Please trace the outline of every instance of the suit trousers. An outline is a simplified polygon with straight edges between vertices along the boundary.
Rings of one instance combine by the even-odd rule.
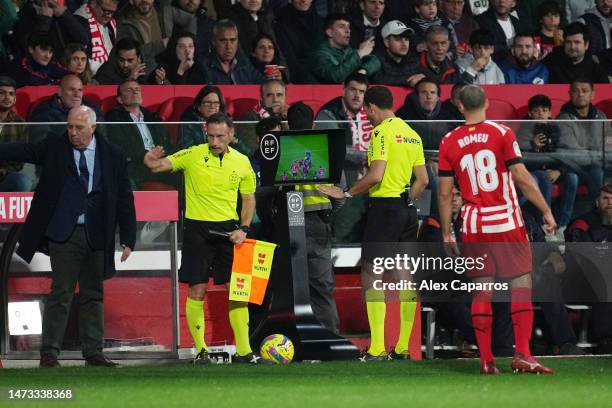
[[[331,256],[331,228],[329,224],[323,221],[320,215],[320,211],[305,212],[305,226],[307,245],[307,256],[309,279],[310,299],[313,312],[319,321],[329,330],[337,334],[339,331],[339,319],[333,292],[335,285],[335,281]]]
[[[93,250],[88,242],[84,225],[77,225],[71,237],[65,242],[49,241],[49,250],[52,272],[52,285],[51,292],[45,302],[43,318],[43,327],[41,355],[58,356],[61,348],[76,284],[79,283],[79,309],[78,318],[79,336],[82,347],[82,354],[86,359],[102,352],[104,327],[103,302],[104,250]]]

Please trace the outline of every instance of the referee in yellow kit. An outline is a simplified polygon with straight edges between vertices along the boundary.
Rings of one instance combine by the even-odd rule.
[[[186,216],[184,227],[181,267],[179,273],[179,280],[190,284],[186,301],[186,319],[198,353],[193,363],[206,363],[210,361],[205,341],[204,300],[209,279],[213,277],[215,284],[226,284],[230,281],[233,256],[233,244],[241,244],[245,239],[253,218],[255,203],[256,176],[247,157],[230,147],[234,125],[231,119],[223,113],[216,113],[206,120],[207,143],[187,148],[165,158],[164,149],[157,145],[144,156],[144,164],[154,172],[183,171],[185,176]],[[257,364],[261,362],[258,354],[252,352],[249,341],[249,321],[248,302],[229,301],[229,319],[236,342],[236,353],[231,361]],[[227,232],[230,240],[209,235],[209,230]],[[239,218],[236,210],[238,193],[241,193],[242,207]]]
[[[405,242],[416,241],[418,227],[417,212],[412,202],[421,195],[428,183],[422,142],[420,136],[401,119],[395,116],[393,110],[393,96],[386,87],[376,86],[368,89],[364,97],[364,108],[369,121],[375,126],[368,151],[368,161],[369,169],[366,175],[345,191],[337,187],[320,186],[319,190],[335,198],[350,198],[358,194],[369,192],[369,205],[363,243],[384,242]],[[371,261],[362,260],[362,285],[365,290],[367,311],[371,334],[371,344],[366,353],[361,357],[362,361],[394,359],[407,359],[409,355],[408,345],[416,307],[416,292],[406,290],[400,292],[400,334],[396,347],[387,355],[384,340],[384,325],[386,310],[384,292],[373,289]]]

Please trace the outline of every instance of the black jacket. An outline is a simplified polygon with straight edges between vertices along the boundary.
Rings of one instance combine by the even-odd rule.
[[[47,240],[45,233],[60,199],[62,189],[68,178],[76,176],[77,172],[73,154],[73,148],[66,134],[50,136],[37,143],[8,143],[0,145],[0,160],[14,160],[31,163],[41,166],[41,174],[21,236],[17,253],[27,262],[31,261],[36,251],[46,250]],[[111,278],[115,272],[114,256],[115,248],[115,229],[119,227],[120,243],[134,249],[136,237],[136,222],[133,195],[129,183],[126,158],[122,151],[108,142],[103,136],[96,135],[97,155],[99,152],[102,165],[103,200],[105,225],[104,230],[105,269],[104,274],[105,278]]]
[[[314,5],[306,12],[297,11],[290,3],[277,12],[276,23],[274,28],[279,47],[287,62],[293,83],[308,83],[312,78],[308,70],[309,64],[309,57],[313,50],[323,39],[323,22],[316,12]]]
[[[372,81],[373,83],[394,86],[408,86],[407,78],[422,71],[417,57],[410,53],[406,56],[398,63],[387,53],[386,49],[376,52],[376,55],[381,62],[382,68],[373,76]]]
[[[492,58],[497,64],[505,60],[509,54],[509,49],[504,31],[500,24],[498,23],[497,18],[492,5],[487,11],[475,17],[475,19],[481,29],[485,29],[492,33],[495,49]],[[522,28],[522,27],[517,18],[511,15],[509,17],[516,33],[520,33]]]
[[[242,49],[247,55],[250,55],[253,40],[260,34],[264,33],[273,37],[274,38],[273,22],[274,18],[273,14],[263,7],[257,14],[258,18],[256,22],[248,11],[238,2],[231,7],[231,11],[227,16],[223,15],[218,15],[218,19],[227,18],[235,22],[238,28],[239,42]]]
[[[241,56],[239,51],[235,59],[235,64],[229,74],[224,71],[218,59],[213,53],[206,59],[205,66],[210,84],[219,85],[237,85],[260,84],[265,81],[265,77],[251,65],[250,61],[245,57]]]
[[[582,216],[577,218],[571,222],[564,235],[566,242],[612,242],[612,226],[603,225],[601,221],[601,215],[599,214],[597,209],[595,209]]]
[[[595,61],[588,51],[583,60],[577,64],[573,64],[564,52],[563,47],[557,47],[543,61],[547,67],[549,72],[549,83],[556,84],[570,83],[577,78],[589,78],[595,83],[609,83],[609,79],[604,68]]]

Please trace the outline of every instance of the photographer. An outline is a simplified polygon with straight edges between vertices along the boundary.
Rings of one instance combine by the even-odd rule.
[[[560,131],[558,125],[548,122],[551,118],[551,101],[547,96],[539,94],[532,97],[528,103],[529,112],[526,118],[528,121],[522,122],[517,134],[517,139],[520,149],[527,152],[544,153],[556,152],[559,144]],[[540,189],[549,206],[551,205],[553,184],[562,184],[563,187],[558,206],[553,210],[559,226],[554,240],[563,241],[563,233],[572,216],[578,183],[578,176],[561,163],[554,164],[538,164],[537,168],[530,169],[532,174],[537,181]]]

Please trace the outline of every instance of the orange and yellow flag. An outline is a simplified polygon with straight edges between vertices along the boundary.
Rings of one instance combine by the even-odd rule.
[[[277,245],[272,243],[250,239],[246,239],[241,245],[234,245],[234,252],[229,294],[229,300],[236,301],[247,302],[261,305],[265,294],[271,270],[274,252]]]

